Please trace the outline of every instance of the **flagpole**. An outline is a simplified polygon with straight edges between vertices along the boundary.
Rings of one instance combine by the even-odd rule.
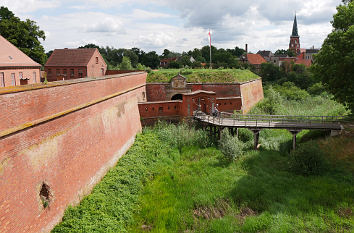
[[[211,33],[209,28],[209,34],[210,48],[210,64],[209,68],[212,69],[212,60],[211,45]]]

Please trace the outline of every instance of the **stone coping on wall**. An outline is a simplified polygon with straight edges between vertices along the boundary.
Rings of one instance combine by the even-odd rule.
[[[242,97],[240,96],[236,96],[238,97],[224,97],[216,98],[216,100],[224,100],[237,99],[242,99]]]
[[[68,85],[73,85],[73,84],[89,82],[107,79],[119,78],[122,77],[147,73],[145,72],[134,72],[130,73],[126,73],[122,74],[110,75],[98,77],[88,77],[84,78],[67,80],[59,81],[49,82],[46,84],[42,83],[27,85],[19,86],[15,86],[0,88],[0,95],[19,92],[29,91],[38,89],[49,88]]]
[[[6,137],[35,126],[38,125],[51,121],[58,118],[80,110],[94,105],[105,101],[116,97],[127,93],[145,86],[143,84],[126,90],[117,92],[113,94],[103,97],[75,107],[61,112],[57,113],[35,120],[29,122],[1,131],[0,132],[0,140]]]
[[[261,77],[259,78],[243,82],[235,82],[227,83],[229,82],[221,83],[193,83],[187,82],[187,85],[219,85],[236,84],[245,84],[259,80],[263,79]],[[162,85],[162,84],[166,85],[170,85],[172,83],[168,82],[164,82],[158,83],[155,82],[151,83],[147,82],[146,85],[152,84],[153,85]]]
[[[170,100],[168,101],[156,101],[142,102],[138,102],[138,104],[158,104],[162,103],[160,104],[167,103],[182,103],[182,100]]]

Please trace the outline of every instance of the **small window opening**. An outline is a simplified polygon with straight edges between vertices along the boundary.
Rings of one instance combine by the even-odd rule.
[[[99,57],[96,57],[96,63],[97,65],[99,61],[98,58]]]
[[[152,109],[153,112],[155,110],[153,106]]]
[[[174,109],[177,109],[177,106],[175,104]]]
[[[42,202],[43,208],[45,208],[49,207],[49,206],[51,199],[50,187],[45,183],[43,183],[39,194],[40,198]]]
[[[158,111],[161,113],[162,111],[163,113],[163,107],[159,107]]]
[[[168,110],[170,110],[170,106],[168,106]]]
[[[145,111],[148,111],[148,107],[145,107]]]

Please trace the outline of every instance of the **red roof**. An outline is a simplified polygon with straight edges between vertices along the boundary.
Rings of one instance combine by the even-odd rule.
[[[265,63],[266,63],[266,60],[259,54],[247,54],[247,59],[249,63],[249,64],[254,65]]]
[[[175,61],[178,59],[175,57],[173,58],[165,58],[160,60],[160,62],[168,62]]]
[[[306,67],[310,67],[312,63],[312,61],[311,60],[303,59],[297,59],[295,63],[296,64],[302,64],[306,66]]]
[[[3,67],[21,67],[25,66],[36,67],[40,67],[41,65],[34,61],[15,46],[5,39],[5,38],[0,35],[0,66]]]
[[[85,48],[81,49],[55,49],[49,58],[45,65],[46,66],[87,66],[90,60],[94,54],[97,49],[98,48]]]

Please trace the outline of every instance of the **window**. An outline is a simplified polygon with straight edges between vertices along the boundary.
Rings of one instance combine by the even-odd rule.
[[[11,73],[11,78],[12,86],[16,86],[16,84],[15,73]]]
[[[63,76],[66,77],[67,75],[67,69],[63,69]]]
[[[101,73],[103,77],[105,75],[104,68],[101,68]]]
[[[0,87],[5,87],[4,73],[2,72],[0,72]]]
[[[158,111],[161,113],[163,112],[163,107],[159,107]]]
[[[73,77],[74,75],[74,69],[70,69],[70,76]]]
[[[22,79],[23,79],[23,73],[21,72],[19,72],[19,78]]]
[[[60,76],[60,69],[56,69],[56,75],[57,77]]]
[[[98,64],[98,57],[96,57],[96,64]]]
[[[79,78],[82,78],[83,76],[83,71],[84,70],[80,69],[79,68],[78,73]]]
[[[33,77],[34,83],[37,83],[36,76],[36,72],[33,72]]]

